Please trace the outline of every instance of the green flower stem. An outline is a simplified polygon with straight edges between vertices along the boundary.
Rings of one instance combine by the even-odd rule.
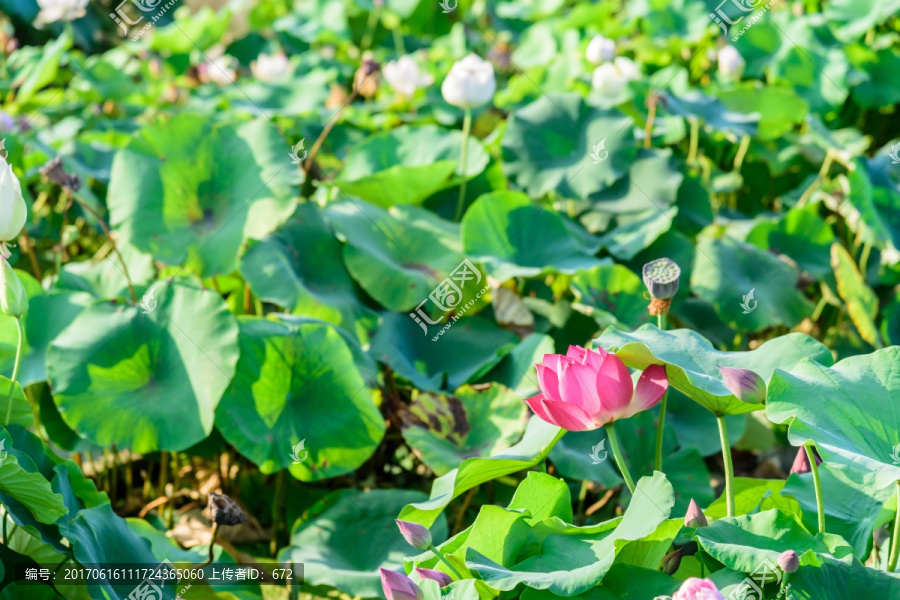
[[[814,486],[817,505],[818,523],[819,533],[825,533],[825,525],[824,504],[822,491],[817,462],[811,445],[804,445],[804,449],[808,458],[813,476]]]
[[[662,465],[663,455],[663,448],[664,428],[667,409],[667,398],[668,394],[666,390],[663,395],[659,404],[659,413],[655,453],[655,469],[658,471],[663,472]]]
[[[614,428],[613,422],[608,422],[604,427],[610,443],[610,447],[613,452],[616,462],[630,492],[633,494],[635,487],[633,480],[629,472],[620,448]]]
[[[462,139],[462,143],[460,159],[460,168],[462,180],[460,186],[457,210],[454,221],[460,221],[463,214],[466,185],[467,153],[468,139],[470,135],[472,116],[470,109],[466,109],[463,122]]]
[[[725,419],[724,415],[716,415],[718,423],[723,457],[723,461],[725,472],[725,488],[727,511],[727,517],[735,517],[735,505],[733,481],[734,475],[730,447]]]
[[[888,567],[888,572],[894,572],[896,568],[898,560],[898,556],[900,556],[900,480],[897,483],[897,503],[890,551]]]
[[[18,333],[18,339],[11,381],[7,399],[7,409],[4,424],[8,426],[10,424],[12,404],[18,373],[22,355],[23,342],[25,335],[21,316],[16,316],[16,321]]]
[[[458,581],[463,579],[463,578],[459,571],[454,567],[440,550],[435,546],[431,545],[429,549],[437,556],[439,560],[445,564]]]

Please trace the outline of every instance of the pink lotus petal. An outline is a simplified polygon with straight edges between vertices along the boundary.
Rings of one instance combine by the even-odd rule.
[[[637,413],[655,406],[661,399],[668,387],[668,382],[665,365],[650,365],[644,370],[637,383],[632,401],[627,411],[625,416],[631,416]]]
[[[597,429],[599,425],[595,424],[587,413],[577,406],[564,402],[557,402],[542,400],[544,410],[548,413],[551,418],[547,420],[569,431],[585,431]]]
[[[547,398],[558,401],[561,400],[560,392],[559,379],[557,373],[550,368],[540,365],[536,365],[537,374],[541,391]]]
[[[581,408],[587,413],[591,415],[602,410],[601,401],[597,391],[597,371],[589,366],[580,364],[574,364],[563,370],[560,376],[559,389],[562,401]]]
[[[526,399],[525,401],[537,416],[543,420],[552,424],[556,424],[544,408],[544,402],[545,398],[541,393]]]
[[[628,369],[617,356],[610,354],[604,358],[597,375],[596,384],[597,392],[601,400],[603,411],[615,415],[622,413],[628,408],[634,391],[633,384]]]
[[[567,352],[566,357],[574,360],[580,364],[585,364],[595,369],[599,369],[603,359],[607,355],[606,351],[600,348],[596,352],[583,347],[571,345]]]

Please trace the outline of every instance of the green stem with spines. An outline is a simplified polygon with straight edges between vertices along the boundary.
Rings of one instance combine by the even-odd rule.
[[[812,446],[808,445],[804,445],[804,449],[808,458],[813,476],[814,485],[817,507],[818,525],[819,533],[825,533],[825,524],[824,503],[822,490],[818,467],[814,452]]]
[[[894,572],[896,568],[898,560],[898,556],[900,556],[900,481],[897,481],[897,501],[895,517],[889,558],[888,569],[889,572]]]
[[[735,517],[735,511],[734,486],[733,482],[734,476],[730,445],[728,438],[727,428],[724,415],[716,415],[719,428],[721,446],[722,446],[723,463],[725,472],[725,489],[727,512],[727,517]]]
[[[461,180],[456,214],[454,220],[458,222],[462,218],[464,206],[467,177],[466,178],[467,164],[467,155],[468,139],[470,135],[471,128],[472,114],[470,109],[466,109],[463,122],[462,137],[462,144],[460,158],[460,164]]]
[[[12,408],[12,403],[19,369],[22,355],[23,342],[25,334],[22,322],[22,315],[14,317],[17,325],[18,337],[17,348],[15,356],[11,381],[9,391],[7,397],[7,410],[4,423],[7,427],[10,423]]]
[[[655,469],[663,473],[662,466],[663,440],[664,436],[664,428],[667,409],[667,390],[661,398],[659,405],[659,414],[655,453]],[[658,313],[658,328],[663,331],[666,326],[666,315]]]
[[[621,473],[630,492],[633,494],[635,487],[633,480],[629,472],[620,448],[614,428],[613,422],[608,422],[604,427],[610,443],[610,448],[612,451],[617,464]]]

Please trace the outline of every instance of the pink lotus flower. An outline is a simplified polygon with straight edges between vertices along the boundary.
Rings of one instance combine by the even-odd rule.
[[[541,393],[525,400],[541,419],[570,431],[582,431],[593,430],[617,419],[626,418],[657,405],[668,386],[665,367],[661,365],[652,365],[645,368],[635,388],[628,370],[619,358],[601,349],[595,351],[571,345],[566,355],[550,354],[545,355],[541,364],[536,365]]]
[[[424,595],[420,588],[409,578],[405,575],[397,572],[381,568],[380,573],[381,581],[384,594],[387,600],[423,600]]]
[[[415,570],[419,577],[425,579],[430,579],[436,581],[442,587],[449,585],[452,581],[451,577],[447,574],[436,570],[424,568],[416,567]]]
[[[712,581],[708,579],[702,579],[691,577],[684,581],[680,588],[673,596],[673,600],[726,600],[720,592]]]

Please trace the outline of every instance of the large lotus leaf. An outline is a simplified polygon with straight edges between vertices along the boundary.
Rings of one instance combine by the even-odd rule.
[[[797,286],[798,274],[797,268],[752,245],[725,238],[702,237],[698,240],[697,251],[690,282],[691,289],[697,296],[713,305],[717,314],[724,322],[746,332],[756,332],[778,325],[794,326],[804,318],[812,314],[814,307]]]
[[[554,342],[550,336],[538,333],[532,333],[516,345],[500,362],[497,366],[482,378],[481,382],[496,382],[510,388],[522,398],[531,396],[538,392],[538,382],[535,365],[540,363],[545,354],[552,354],[554,350]]]
[[[472,458],[464,460],[458,468],[436,479],[433,484],[430,497],[427,501],[410,504],[403,508],[399,518],[429,526],[437,519],[445,507],[455,498],[464,492],[487,481],[530,468],[545,459],[556,442],[565,434],[565,430],[547,423],[535,416],[531,418],[522,440],[517,444],[494,456],[481,458]]]
[[[350,332],[358,333],[356,324],[359,319],[372,313],[361,304],[356,294],[354,283],[343,262],[341,245],[325,222],[318,207],[310,202],[299,206],[293,217],[276,231],[260,242],[251,246],[241,258],[240,272],[258,297],[265,301],[274,303],[295,313],[315,317],[340,325]]]
[[[600,347],[611,349],[631,368],[643,369],[652,364],[665,364],[670,385],[716,414],[738,414],[750,412],[763,408],[762,404],[752,404],[739,400],[726,387],[717,366],[739,367],[754,371],[765,380],[769,379],[776,368],[788,368],[811,357],[823,364],[832,364],[831,351],[816,340],[803,334],[793,333],[770,340],[753,350],[744,352],[725,352],[714,349],[709,341],[693,331],[685,329],[662,331],[653,325],[645,325],[633,333],[626,333],[610,327],[595,341]]]
[[[409,206],[392,208],[387,210],[360,202],[343,201],[329,205],[326,210],[326,218],[346,241],[343,252],[347,269],[364,290],[385,307],[393,311],[406,312],[419,306],[465,259],[459,244],[459,226],[445,221],[423,209]],[[453,284],[462,290],[462,295],[454,293],[451,298],[444,298],[442,304],[455,306],[467,300],[486,284],[481,275],[467,268],[468,275],[465,282],[455,279]],[[425,312],[433,310],[431,302],[425,302]]]
[[[839,560],[828,556],[820,557],[821,565],[804,565],[795,573],[791,575],[790,582],[791,588],[789,598],[808,600],[819,598],[853,598],[863,594],[868,597],[877,598],[893,598],[900,597],[900,574],[891,573],[866,567],[854,558],[849,556]]]
[[[900,86],[897,81],[896,74],[900,67],[900,56],[895,49],[891,48],[874,49],[864,45],[854,45],[847,48],[847,54],[854,67],[865,76],[864,80],[853,87],[852,94],[855,101],[863,108],[876,108],[895,104],[900,102]]]
[[[666,101],[665,106],[676,115],[703,120],[708,128],[727,133],[734,137],[741,137],[745,135],[756,135],[760,115],[755,113],[745,114],[726,109],[718,99],[704,94],[699,91],[693,90],[679,96],[665,95]]]
[[[836,548],[830,547],[823,539],[808,532],[798,521],[796,516],[779,509],[773,509],[753,515],[723,518],[697,530],[697,541],[705,551],[728,568],[745,573],[751,573],[766,561],[775,566],[781,553],[787,550],[792,550],[801,555],[810,550],[819,554],[832,554],[836,552],[842,557],[849,553],[849,547],[838,544]]]
[[[850,42],[862,37],[868,31],[886,20],[900,11],[900,3],[895,0],[833,0],[824,7],[824,14],[829,23],[831,29],[837,38],[843,42]]]
[[[823,459],[864,475],[875,490],[891,485],[900,478],[900,462],[894,458],[900,445],[900,419],[896,407],[900,399],[900,347],[893,346],[870,354],[843,359],[830,368],[808,359],[790,367],[785,365],[772,375],[766,411],[768,419],[776,423],[789,422],[788,436],[792,444],[799,445],[813,439]]]
[[[669,208],[676,200],[684,176],[679,165],[674,159],[670,149],[647,149],[643,148],[638,151],[634,161],[628,168],[628,173],[611,185],[591,195],[586,202],[591,210],[580,217],[581,222],[592,232],[599,232],[606,227],[598,225],[600,219],[610,214],[622,214],[645,213],[644,217],[652,221],[654,217],[649,215],[665,214]],[[672,215],[669,215],[664,227],[662,222],[654,224],[651,232],[645,232],[649,243],[659,235],[669,229]]]
[[[647,302],[644,298],[645,287],[640,277],[625,266],[616,264],[598,266],[591,269],[578,272],[572,279],[572,288],[579,303],[575,305],[595,319],[601,327],[614,326],[625,329],[632,329],[649,322],[651,318],[647,309]]]
[[[527,422],[527,405],[512,391],[500,385],[492,385],[486,388],[463,386],[452,395],[418,393],[404,417],[403,436],[407,443],[438,476],[443,475],[455,468],[465,459],[496,454],[508,448],[521,437]]]
[[[807,102],[797,95],[789,86],[765,86],[757,82],[746,82],[739,86],[722,92],[717,96],[726,108],[742,114],[758,114],[760,118],[758,131],[755,137],[761,140],[776,140],[792,130],[803,122],[809,109]]]
[[[37,523],[52,524],[67,513],[62,496],[53,491],[49,481],[40,473],[28,454],[16,448],[12,437],[6,428],[0,427],[0,455],[3,459],[0,463],[0,499],[15,522],[28,523],[33,518]],[[24,514],[24,510],[31,514]]]
[[[532,197],[540,197],[549,192],[555,192],[565,197],[582,199],[603,189],[625,175],[636,151],[632,130],[632,119],[616,109],[600,109],[589,106],[579,94],[547,94],[515,112],[509,121],[502,141],[505,173]],[[591,155],[598,143],[603,145],[594,154],[603,161],[597,164]]]
[[[122,265],[115,253],[110,252],[100,261],[89,260],[64,264],[59,280],[55,283],[55,287],[67,290],[87,292],[98,298],[104,299],[125,298],[129,297],[128,279],[126,279]],[[119,244],[118,248],[125,262],[131,282],[137,287],[149,285],[156,275],[152,256],[139,251],[132,245]]]
[[[346,158],[343,170],[336,183],[344,193],[360,197],[382,207],[404,204],[419,204],[434,193],[453,184],[459,171],[462,140],[462,133],[432,125],[403,126],[375,135],[356,145]],[[465,178],[471,178],[481,173],[488,164],[489,156],[478,140],[470,137],[467,146]]]
[[[481,508],[463,543],[451,555],[455,562],[464,564],[469,551],[475,551],[504,566],[512,564],[529,538],[528,513],[520,510],[503,508],[498,506],[486,505]]]
[[[668,518],[674,503],[674,493],[671,485],[662,473],[657,472],[651,477],[641,478],[636,487],[634,496],[623,517],[613,531],[590,535],[547,535],[542,542],[539,555],[528,558],[508,569],[473,549],[468,549],[466,564],[470,571],[494,589],[508,591],[521,584],[531,588],[548,590],[561,596],[570,596],[584,592],[598,583],[613,564],[617,551],[629,541],[637,540],[653,533],[661,523]]]
[[[665,574],[655,569],[647,569],[625,564],[615,563],[603,577],[602,584],[575,596],[569,596],[573,600],[646,600],[652,598],[668,598],[678,589],[680,582]],[[526,587],[521,595],[521,600],[557,600],[559,596],[547,590],[538,590]]]
[[[248,317],[240,319],[240,356],[235,377],[216,409],[216,424],[225,439],[241,453],[258,465],[263,473],[272,473],[286,467],[301,481],[314,481],[351,472],[368,459],[378,446],[384,433],[384,421],[373,401],[372,393],[356,368],[351,351],[334,328],[320,324],[302,324],[294,327],[284,322]],[[291,450],[305,440],[302,462],[296,463]]]
[[[212,431],[214,410],[234,374],[238,356],[238,329],[234,318],[217,293],[183,282],[157,282],[153,287],[156,308],[147,313],[137,306],[98,301],[87,307],[51,344],[47,352],[47,371],[55,402],[65,423],[99,445],[116,444],[136,452],[155,450],[182,450],[202,440]]]
[[[817,205],[804,209],[793,208],[776,221],[765,220],[754,226],[745,239],[762,249],[786,255],[796,262],[800,268],[817,278],[821,278],[832,272],[830,261],[830,248],[835,239],[833,231],[817,213]]]
[[[30,404],[21,386],[17,381],[15,384],[7,378],[0,376],[0,416],[0,425],[8,425],[14,423],[27,427],[32,425],[34,420],[34,415]],[[10,385],[15,385],[15,390],[10,397]],[[10,417],[7,419],[7,413]]]
[[[534,205],[525,194],[519,192],[501,191],[481,196],[467,211],[462,221],[462,237],[465,253],[484,263],[491,275],[501,281],[519,276],[530,277],[553,271],[571,274],[604,263],[587,252],[582,243],[570,233],[561,217],[554,212]]]
[[[111,224],[125,241],[167,264],[180,265],[189,260],[203,277],[235,271],[238,251],[245,238],[263,238],[294,211],[294,185],[299,179],[299,170],[291,162],[288,145],[273,125],[262,119],[221,125],[195,115],[181,114],[167,120],[146,126],[116,155],[111,172],[108,197]]]
[[[292,529],[290,545],[279,552],[279,562],[303,563],[305,582],[312,585],[329,585],[349,594],[366,598],[382,596],[378,569],[400,570],[404,556],[416,554],[416,550],[405,542],[394,521],[401,508],[407,503],[420,501],[425,495],[418,491],[393,489],[372,491],[367,493],[350,491],[328,497],[319,504],[324,509],[312,519],[297,522]],[[442,543],[448,534],[445,519],[441,518],[430,528],[435,545]]]
[[[677,207],[672,207],[666,210],[655,208],[632,215],[623,215],[618,217],[616,227],[601,237],[601,245],[613,256],[624,261],[632,260],[637,254],[644,250],[660,236],[665,233],[672,227],[674,218],[677,213]]]
[[[839,296],[845,302],[847,311],[861,337],[868,343],[879,348],[882,344],[875,322],[875,318],[878,312],[878,299],[875,293],[868,285],[849,252],[840,244],[836,242],[831,246],[831,260]]]
[[[879,165],[877,161],[868,162],[860,159],[854,163],[856,167],[848,174],[849,190],[846,201],[840,205],[840,212],[847,220],[850,226],[862,240],[882,249],[886,244],[900,249],[900,213],[896,210],[900,197],[891,178],[884,173],[893,163]]]
[[[515,347],[518,340],[514,334],[498,327],[492,322],[480,317],[464,317],[455,321],[448,321],[449,328],[441,335],[431,332],[431,337],[424,336],[420,327],[407,314],[385,313],[381,327],[373,338],[370,353],[374,358],[390,366],[400,376],[408,380],[416,387],[424,391],[454,390],[464,384],[478,380],[491,370]]]
[[[336,69],[319,68],[303,75],[293,75],[282,81],[271,82],[247,81],[242,80],[239,86],[228,86],[223,91],[233,109],[263,116],[271,116],[278,115],[295,116],[307,114],[317,114],[325,104],[329,96],[329,87],[337,77]],[[310,144],[305,147],[308,151]]]

